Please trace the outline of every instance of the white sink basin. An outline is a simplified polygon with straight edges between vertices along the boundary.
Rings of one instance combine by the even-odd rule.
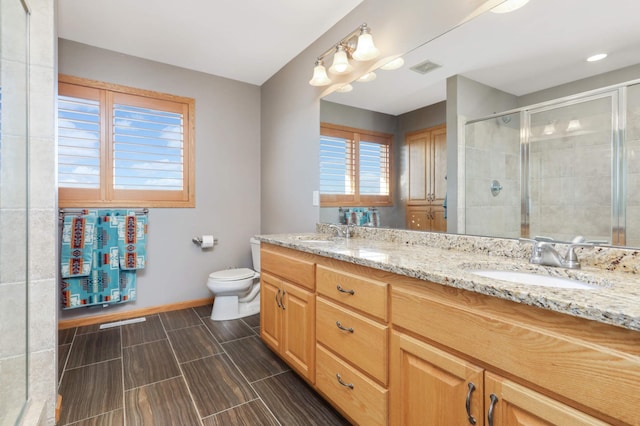
[[[498,270],[477,270],[470,272],[476,275],[519,284],[538,286],[571,289],[596,289],[600,287],[588,283],[576,280],[533,273]]]

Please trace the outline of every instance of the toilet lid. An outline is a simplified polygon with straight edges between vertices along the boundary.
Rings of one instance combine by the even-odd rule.
[[[253,277],[255,273],[253,270],[246,268],[236,268],[234,269],[228,269],[215,272],[212,273],[208,276],[212,279],[220,281],[230,281],[247,279]]]

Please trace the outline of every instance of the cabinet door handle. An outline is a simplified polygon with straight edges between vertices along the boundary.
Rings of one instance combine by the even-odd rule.
[[[340,385],[347,387],[351,389],[354,389],[354,385],[351,383],[345,383],[342,379],[339,373],[336,373],[336,377]]]
[[[336,326],[340,329],[344,331],[346,331],[350,333],[354,333],[354,329],[350,327],[349,328],[345,328],[340,322],[341,321],[336,321]]]
[[[467,415],[468,416],[468,420],[471,425],[475,425],[477,423],[475,418],[471,415],[471,397],[473,392],[476,388],[474,384],[470,381],[468,384],[468,392],[466,398],[465,406]]]
[[[337,288],[338,292],[347,293],[354,296],[355,292],[353,289],[347,290],[343,289],[338,283]]]
[[[282,306],[278,298],[281,292],[281,291],[279,288],[275,297],[276,302],[279,308],[282,308]]]
[[[281,298],[280,300],[281,306],[283,310],[286,310],[286,307],[284,303],[284,298],[286,294],[286,290],[284,290],[283,289]]]
[[[493,426],[493,418],[495,405],[496,405],[498,401],[498,397],[494,394],[492,393],[490,396],[491,401],[488,412],[488,418],[487,416],[488,422],[488,426]]]

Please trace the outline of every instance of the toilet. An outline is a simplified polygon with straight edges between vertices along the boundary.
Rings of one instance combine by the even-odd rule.
[[[260,241],[254,238],[250,239],[254,270],[246,268],[227,269],[211,273],[207,282],[207,286],[214,295],[213,309],[210,318],[215,321],[232,320],[260,313],[260,284],[259,280],[260,262]]]

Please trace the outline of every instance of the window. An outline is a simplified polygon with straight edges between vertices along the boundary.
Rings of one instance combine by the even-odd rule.
[[[393,206],[391,188],[391,153],[392,135],[376,132],[345,127],[322,122],[320,134],[320,183],[321,207],[339,206]]]
[[[194,121],[195,101],[192,99],[61,75],[59,79],[58,92],[58,166],[59,206],[67,207],[195,207],[194,168]]]

